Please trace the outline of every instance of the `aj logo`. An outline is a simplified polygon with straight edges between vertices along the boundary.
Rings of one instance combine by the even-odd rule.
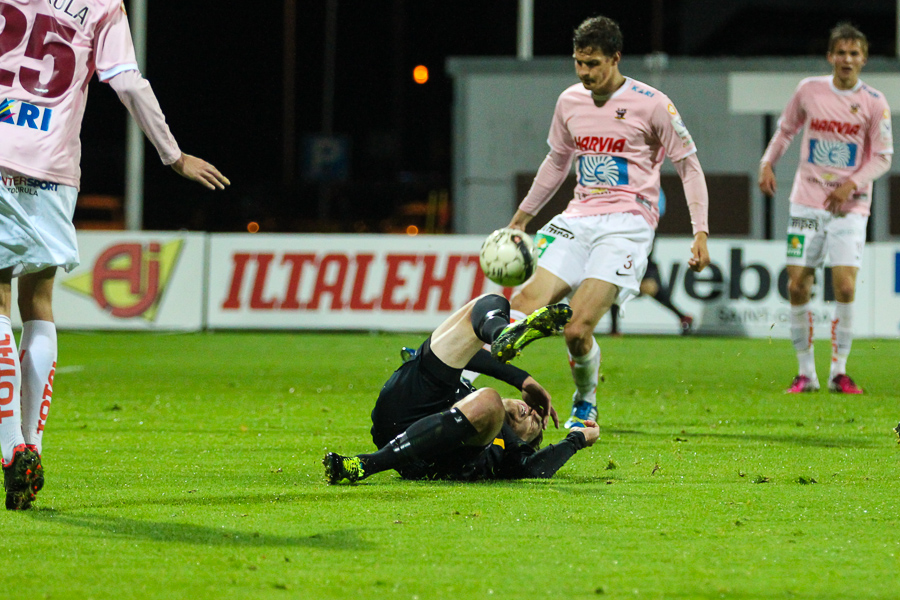
[[[623,120],[625,119],[625,115],[627,111],[627,109],[621,108],[616,110],[616,119]]]
[[[139,317],[152,322],[156,318],[164,293],[173,273],[183,246],[184,240],[177,240],[164,244],[151,242],[145,246],[139,243],[124,243],[109,247],[99,255],[92,270],[63,281],[62,285],[79,294],[92,297],[99,307],[114,317],[125,319]]]

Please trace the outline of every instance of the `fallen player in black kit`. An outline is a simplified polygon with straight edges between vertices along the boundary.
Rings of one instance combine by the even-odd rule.
[[[394,469],[405,479],[444,479],[470,481],[490,479],[551,478],[577,451],[593,444],[600,434],[595,422],[574,428],[561,442],[539,450],[542,434],[551,417],[558,428],[558,419],[547,391],[525,371],[507,364],[531,341],[559,333],[571,317],[571,308],[563,303],[539,308],[524,320],[509,325],[509,302],[500,295],[486,295],[469,302],[443,322],[389,379],[382,389],[372,412],[372,436],[378,452],[350,456],[328,453],[323,460],[328,484],[354,483],[378,472]],[[503,398],[492,388],[474,389],[468,381],[460,378],[463,368],[497,378],[521,390],[522,400]],[[491,353],[482,348],[485,342],[491,344]]]

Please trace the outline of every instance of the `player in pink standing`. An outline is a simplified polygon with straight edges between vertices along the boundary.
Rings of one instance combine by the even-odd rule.
[[[815,269],[823,265],[826,252],[830,260],[836,305],[832,325],[832,358],[828,383],[830,391],[860,395],[864,391],[845,373],[852,342],[853,304],[858,270],[861,264],[874,180],[889,170],[893,151],[890,110],[883,94],[858,79],[867,58],[868,44],[864,34],[849,24],[842,22],[831,31],[827,59],[833,66],[833,75],[807,78],[801,81],[780,119],[778,127],[761,160],[758,185],[763,193],[774,196],[776,184],[773,168],[799,130],[804,127],[800,160],[790,196],[790,221],[788,227],[787,268],[789,284],[791,338],[799,361],[799,371],[787,391],[792,394],[819,390],[814,359],[812,315],[809,305]]]
[[[602,16],[585,20],[574,32],[575,72],[582,83],[571,86],[559,96],[549,133],[550,152],[542,163],[531,188],[508,226],[521,230],[551,198],[567,176],[574,160],[577,178],[576,192],[567,209],[544,226],[534,238],[540,255],[538,272],[512,298],[513,317],[518,320],[540,307],[571,295],[572,319],[564,330],[575,387],[571,416],[566,423],[567,429],[597,419],[596,394],[601,356],[593,331],[614,302],[620,305],[639,292],[659,217],[660,166],[667,154],[681,177],[690,212],[694,236],[689,267],[698,272],[709,264],[707,245],[708,192],[693,140],[675,106],[662,92],[619,73],[623,39],[617,22]]]
[[[89,81],[95,70],[100,80],[111,85],[158,151],[163,162],[183,176],[212,189],[222,189],[230,182],[211,165],[200,159],[181,152],[169,130],[151,87],[139,72],[125,10],[120,0],[77,0],[62,2],[39,0],[0,0],[0,247],[0,442],[7,509],[28,509],[44,482],[41,460],[42,437],[51,399],[57,356],[57,341],[51,305],[54,276],[57,266],[71,271],[79,262],[73,218],[80,178],[80,132]],[[18,277],[18,305],[24,324],[18,353],[10,321],[12,296],[11,279]]]

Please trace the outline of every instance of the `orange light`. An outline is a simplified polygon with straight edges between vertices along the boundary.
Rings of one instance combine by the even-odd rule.
[[[417,226],[413,225],[409,225],[406,229],[406,233],[411,236],[414,236],[418,234],[419,230]]]
[[[429,72],[427,67],[423,65],[419,65],[414,68],[413,73],[413,77],[414,81],[418,84],[423,84],[427,82],[429,78]]]
[[[256,222],[252,222],[252,221],[247,224],[247,231],[250,233],[256,233],[259,231],[260,227],[258,223]]]

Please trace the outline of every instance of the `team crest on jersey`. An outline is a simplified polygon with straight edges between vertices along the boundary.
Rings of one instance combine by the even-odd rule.
[[[861,106],[857,103],[851,104],[850,111],[853,114],[857,114]]]
[[[798,258],[803,256],[805,241],[805,236],[798,234],[788,234],[787,241],[787,257]]]
[[[844,168],[855,167],[858,150],[857,144],[826,140],[809,139],[809,153],[808,162],[818,166],[840,168]]]
[[[616,116],[615,118],[620,120],[624,120],[627,110],[628,109],[622,108],[616,110]]]
[[[604,155],[584,155],[579,158],[577,173],[577,177],[579,184],[585,187],[602,186],[611,186],[609,187],[628,185],[629,181],[628,172],[628,163],[626,159],[619,157]]]

